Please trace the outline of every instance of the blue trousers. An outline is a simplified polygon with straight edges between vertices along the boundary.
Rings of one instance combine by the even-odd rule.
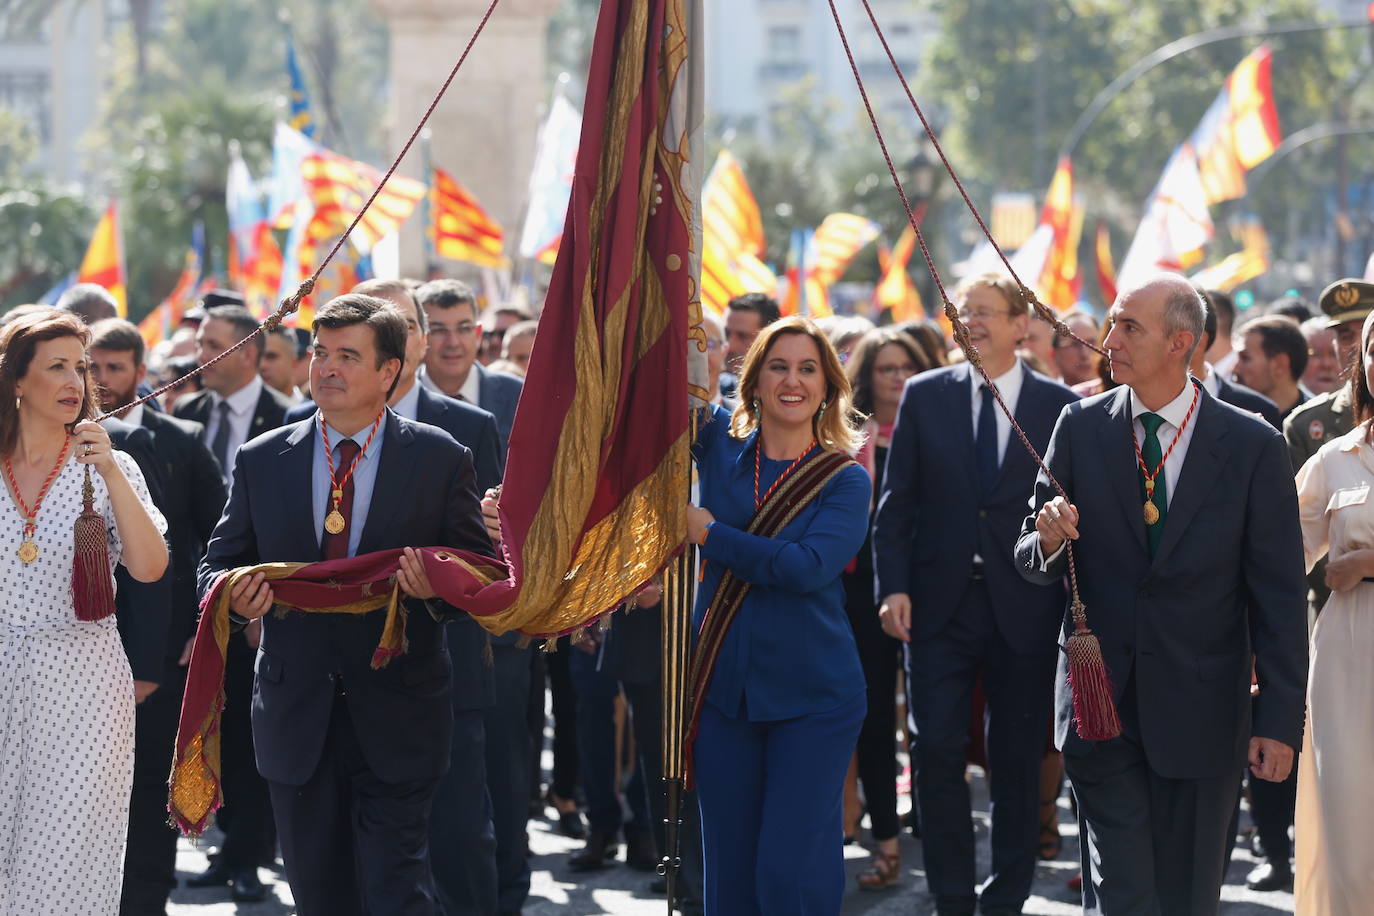
[[[705,869],[705,911],[712,916],[839,914],[845,885],[843,861],[843,783],[867,709],[862,690],[836,710],[782,721],[756,722],[724,715],[709,703],[704,704],[693,753],[700,807]]]

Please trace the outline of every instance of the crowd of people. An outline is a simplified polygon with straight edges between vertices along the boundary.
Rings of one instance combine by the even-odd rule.
[[[1373,580],[1374,284],[1342,279],[1323,291],[1317,309],[1291,296],[1242,317],[1228,296],[1165,274],[1124,292],[1102,317],[1077,308],[1046,324],[1007,277],[965,279],[952,297],[976,353],[964,353],[934,320],[878,327],[862,317],[783,317],[771,296],[747,293],[703,321],[712,398],[692,450],[699,477],[687,527],[699,567],[688,795],[677,902],[684,913],[838,913],[847,888],[841,847],[869,835],[871,858],[854,880],[861,891],[914,892],[898,839],[905,829],[922,840],[925,889],[939,914],[1020,914],[1039,862],[1061,856],[1058,799],[1066,791],[1078,818],[1084,906],[1103,913],[1215,913],[1243,800],[1253,815],[1254,889],[1295,888],[1300,914],[1358,914],[1374,894],[1374,863],[1361,841],[1373,691],[1366,676]],[[0,626],[0,914],[163,914],[177,881],[166,785],[200,600],[228,570],[275,561],[333,560],[435,544],[495,555],[500,483],[538,318],[514,305],[480,309],[474,290],[458,280],[369,280],[318,308],[310,328],[277,328],[226,354],[260,324],[234,292],[209,292],[171,337],[150,349],[100,286],[73,286],[55,307],[18,306],[0,326],[0,451],[5,477]],[[268,896],[258,870],[281,861],[301,915],[519,913],[529,894],[528,819],[543,815],[582,845],[566,868],[589,874],[622,862],[663,894],[664,806],[661,788],[661,582],[648,581],[608,628],[542,652],[513,634],[495,638],[438,597],[415,553],[401,557],[405,653],[394,665],[371,667],[385,616],[288,613],[260,573],[233,586],[219,742],[225,803],[215,819],[223,839],[205,871],[187,880],[247,904]],[[73,587],[82,510],[101,513],[115,585],[115,614],[86,620]],[[1099,644],[1119,733],[1083,738],[1085,685],[1069,682],[1070,648],[1088,627]],[[979,877],[967,770],[985,770],[992,804],[990,870]],[[198,366],[202,371],[145,403],[134,403]],[[910,782],[911,812],[899,817],[899,785]],[[540,765],[551,732],[552,772]]]

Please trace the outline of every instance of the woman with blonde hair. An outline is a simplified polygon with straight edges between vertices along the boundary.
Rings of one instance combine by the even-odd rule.
[[[695,617],[698,644],[692,672],[694,704],[692,770],[701,803],[707,913],[838,914],[843,894],[842,791],[845,774],[866,710],[864,677],[846,611],[841,573],[864,542],[872,487],[866,470],[848,458],[862,444],[854,423],[849,382],[831,344],[808,318],[791,317],[765,327],[746,354],[739,384],[740,405],[729,418],[720,408],[699,433],[694,449],[700,475],[701,506],[688,509],[689,538],[701,546],[702,575]]]
[[[96,402],[86,356],[88,333],[80,318],[47,308],[15,318],[0,331],[0,466],[5,480],[0,505],[0,905],[1,915],[113,914],[118,912],[133,761],[135,690],[113,615],[89,619],[114,608],[77,607],[74,597],[75,525],[83,510],[83,484],[90,482],[93,509],[104,517],[105,543],[111,563],[122,562],[137,581],[160,579],[167,563],[163,521],[132,458],[112,450],[108,432],[91,420]]]

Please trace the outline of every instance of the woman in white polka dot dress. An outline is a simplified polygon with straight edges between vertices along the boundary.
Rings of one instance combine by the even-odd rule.
[[[165,521],[153,506],[140,471],[127,455],[112,452],[106,430],[89,420],[96,402],[86,371],[87,330],[77,317],[44,309],[14,319],[0,333],[0,462],[4,483],[0,504],[0,916],[113,916],[118,910],[133,759],[135,689],[113,616],[97,621],[78,621],[72,600],[73,526],[81,511],[85,466],[91,467],[96,509],[106,518],[110,563],[122,562],[138,581],[156,581],[166,567]]]

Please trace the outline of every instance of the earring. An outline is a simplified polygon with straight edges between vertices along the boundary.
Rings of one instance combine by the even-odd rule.
[[[752,405],[751,405],[753,414],[757,417],[760,413],[760,405],[759,401],[756,396],[752,401]]]
[[[828,401],[823,401],[820,407],[817,417],[817,423],[823,422],[824,415],[828,406]]]

